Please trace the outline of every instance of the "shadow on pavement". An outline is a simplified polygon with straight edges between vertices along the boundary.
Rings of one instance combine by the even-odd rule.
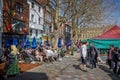
[[[81,59],[76,60],[79,61],[81,61]]]
[[[101,69],[108,73],[112,73],[112,71],[110,71],[110,69],[103,65],[98,65],[100,69]]]
[[[74,65],[76,64],[72,65],[75,69],[81,70],[82,69],[78,66],[80,65]]]
[[[120,80],[120,77],[115,74],[108,74],[111,78],[113,80]]]
[[[110,69],[103,65],[99,65],[98,64],[99,68],[108,73],[108,74],[111,78],[113,80],[120,80],[120,77],[115,74],[111,71],[110,70]]]
[[[32,72],[25,72],[25,73],[17,75],[18,76],[12,77],[10,77],[6,80],[49,80],[48,76],[44,73],[40,73]]]

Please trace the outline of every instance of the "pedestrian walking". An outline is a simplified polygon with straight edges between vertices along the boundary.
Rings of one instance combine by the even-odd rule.
[[[83,43],[81,47],[81,59],[83,67],[83,71],[86,72],[87,72],[86,63],[87,65],[87,42],[83,42]],[[81,65],[80,63],[79,67]]]
[[[91,65],[92,70],[94,68],[96,68],[97,59],[98,55],[98,51],[96,47],[94,46],[93,45],[91,41],[90,43],[90,49],[88,53],[88,56],[90,60],[90,62],[92,66]]]
[[[117,75],[120,75],[120,49],[119,49],[117,57],[118,61],[118,68]]]
[[[117,72],[118,66],[118,61],[117,57],[118,53],[118,48],[115,48],[112,55],[113,56],[112,59],[114,64],[113,71],[116,75]]]
[[[107,55],[107,60],[109,67],[109,69],[113,69],[113,66],[112,55],[114,51],[114,46],[112,45],[110,45],[110,49]]]

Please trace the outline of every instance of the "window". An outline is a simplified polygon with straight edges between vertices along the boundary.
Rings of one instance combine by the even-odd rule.
[[[39,13],[41,9],[41,8],[40,6],[38,9]]]
[[[40,33],[43,33],[43,30],[40,30]]]
[[[34,3],[32,1],[31,7],[34,8]]]
[[[23,11],[23,5],[17,2],[16,5],[16,11],[20,13],[24,12]]]
[[[40,26],[40,16],[38,19],[38,23]]]
[[[30,36],[32,36],[32,29],[30,29]]]
[[[34,20],[34,15],[32,13],[31,18],[32,23]]]
[[[51,22],[51,15],[48,13],[45,14],[45,19],[47,22]]]
[[[38,30],[36,30],[36,36],[38,36]]]
[[[48,27],[50,28],[50,34],[52,31],[52,26]]]
[[[51,12],[50,8],[47,6],[46,5],[46,10],[49,12]]]
[[[12,29],[13,27],[13,31],[17,31],[21,32],[24,27],[25,29],[25,22],[15,19],[13,19],[13,23],[11,24],[13,24]]]
[[[50,3],[51,1],[51,5],[53,9],[56,9],[56,4],[55,0],[51,0]]]

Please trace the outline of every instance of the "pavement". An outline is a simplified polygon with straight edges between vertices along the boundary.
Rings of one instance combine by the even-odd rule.
[[[40,66],[30,70],[24,73],[22,73],[14,77],[7,79],[10,80],[120,80],[120,77],[114,74],[113,73],[111,70],[109,70],[107,65],[105,64],[98,64],[97,68],[93,69],[89,68],[89,67],[87,68],[88,72],[83,72],[83,71],[79,69],[78,64],[80,63],[79,59],[80,57],[79,53],[75,53],[74,56],[65,57],[61,60],[63,61],[56,61],[52,63],[44,63],[44,64]]]

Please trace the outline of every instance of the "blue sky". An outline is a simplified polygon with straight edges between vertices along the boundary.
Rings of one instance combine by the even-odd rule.
[[[113,24],[116,24],[120,26],[120,0],[109,0],[115,3],[115,5],[113,6],[118,7],[112,12],[111,16],[113,16],[113,20],[112,18],[113,22]]]
[[[117,25],[120,26],[120,0],[107,0],[108,2],[105,3],[104,5],[109,5],[110,3],[114,3],[114,5],[111,6],[116,7],[116,8],[110,8],[109,10],[107,10],[107,12],[111,11],[110,9],[113,9],[113,12],[111,14],[108,15],[109,17],[112,17],[110,19],[109,18],[105,20],[105,22],[107,22],[107,24],[109,25],[109,24]],[[63,15],[63,12],[61,11],[60,14]],[[106,12],[105,12],[106,13]],[[104,22],[104,21],[103,22]]]

